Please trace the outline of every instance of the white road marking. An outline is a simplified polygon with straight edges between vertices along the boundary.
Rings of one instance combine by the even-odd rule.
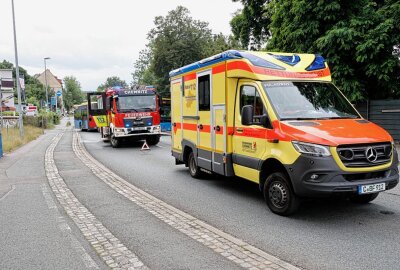
[[[12,185],[12,188],[5,194],[0,199],[0,201],[4,200],[10,193],[16,189],[15,185]]]

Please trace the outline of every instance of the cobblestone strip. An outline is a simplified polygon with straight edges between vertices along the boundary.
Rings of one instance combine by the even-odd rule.
[[[54,137],[52,142],[46,151],[45,158],[45,168],[47,177],[51,188],[59,202],[69,216],[74,222],[80,230],[86,239],[99,255],[102,260],[112,269],[127,269],[131,270],[136,269],[143,270],[148,268],[139,260],[137,256],[121,243],[120,240],[115,237],[84,205],[82,205],[67,186],[58,172],[54,159],[54,150],[64,133],[63,132]]]
[[[90,168],[95,175],[116,191],[128,199],[149,212],[164,222],[193,239],[210,248],[215,252],[232,261],[244,268],[253,270],[262,269],[278,269],[297,270],[298,268],[271,255],[202,221],[158,199],[133,185],[111,171],[91,156],[86,150],[81,141],[80,135],[74,131],[73,142],[73,149],[78,158],[88,167]]]

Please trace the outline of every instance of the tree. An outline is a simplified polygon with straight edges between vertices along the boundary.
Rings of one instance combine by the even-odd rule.
[[[213,35],[206,22],[195,20],[191,17],[188,9],[179,5],[175,10],[169,11],[165,17],[159,16],[155,18],[154,22],[155,26],[148,34],[149,43],[147,44],[146,49],[141,51],[139,57],[134,66],[133,79],[134,83],[156,85],[159,92],[164,96],[169,96],[169,72],[175,69],[210,56],[229,48],[231,46],[229,38],[225,37],[221,34]]]
[[[133,81],[132,82],[133,85],[150,85],[154,83],[156,79],[154,75],[150,70],[149,68],[151,59],[152,59],[152,52],[149,46],[139,52],[139,56],[138,60],[135,61],[134,66],[134,71],[132,74]]]
[[[112,76],[107,78],[105,83],[98,86],[97,91],[102,92],[107,88],[117,86],[124,87],[128,87],[127,83],[123,80],[121,79],[117,76]]]
[[[20,76],[23,76],[25,80],[25,98],[27,103],[31,103],[37,106],[41,105],[40,104],[40,100],[45,100],[45,92],[44,87],[35,77],[28,74],[26,70],[22,67],[19,67]],[[0,64],[0,69],[13,69],[13,77],[16,78],[16,71],[14,65],[10,62],[3,60]],[[16,91],[15,93],[15,97],[17,95]]]
[[[63,79],[65,87],[63,90],[63,99],[65,106],[66,110],[69,111],[73,106],[74,105],[82,103],[84,100],[84,95],[82,91],[81,90],[81,86],[80,84],[74,76],[68,76]]]
[[[270,23],[270,18],[267,12],[267,5],[265,5],[271,1],[269,0],[233,0],[233,2],[239,2],[239,1],[243,4],[244,8],[238,11],[235,15],[230,22],[231,27],[233,35],[236,40],[240,42],[242,48],[248,48],[252,50],[257,50],[261,49],[266,39],[270,37],[268,26]]]
[[[306,53],[318,53],[326,57],[331,69],[333,80],[353,102],[368,99],[378,99],[400,97],[400,54],[398,48],[400,41],[400,2],[396,0],[383,0],[379,1],[367,0],[356,0],[352,1],[340,0],[325,1],[315,0],[296,0],[290,1],[276,0],[260,2],[250,1],[242,1],[246,9],[247,2],[258,2],[258,7],[272,22],[268,25],[264,25],[266,31],[271,32],[271,37],[263,36],[254,32],[250,33],[258,38],[259,46],[267,42],[267,50]]]

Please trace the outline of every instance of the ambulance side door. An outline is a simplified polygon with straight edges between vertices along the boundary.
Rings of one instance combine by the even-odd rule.
[[[247,81],[241,81],[236,91],[234,131],[232,139],[233,147],[233,154],[232,158],[235,175],[242,177],[257,183],[259,182],[259,172],[258,170],[267,145],[266,141],[267,133],[267,128],[264,127],[261,122],[261,118],[266,116],[266,108],[260,94],[260,90],[255,82]],[[253,106],[253,120],[251,125],[243,125],[242,123],[241,114],[242,108],[247,105]]]
[[[182,151],[182,141],[183,137],[182,120],[183,122],[182,115],[182,99],[183,91],[182,87],[183,83],[183,78],[179,78],[171,81],[171,117],[172,129],[171,133],[172,139],[172,151],[179,153],[183,152]]]

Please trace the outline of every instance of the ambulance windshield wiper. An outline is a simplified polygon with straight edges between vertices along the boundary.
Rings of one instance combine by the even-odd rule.
[[[301,117],[303,118],[283,118],[279,119],[282,121],[293,120],[301,121],[299,120],[317,120],[320,118],[305,118]]]
[[[312,117],[306,118],[283,118],[279,119],[282,121],[293,120],[299,121],[304,120],[322,120],[339,119],[357,119],[360,117],[353,116],[350,116],[346,117],[318,117],[310,118]]]

